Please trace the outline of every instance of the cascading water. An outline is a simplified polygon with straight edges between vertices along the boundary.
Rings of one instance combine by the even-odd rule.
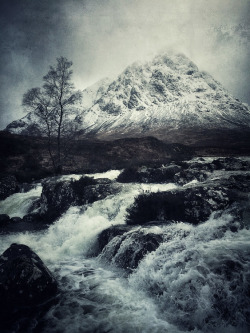
[[[236,234],[226,229],[230,224],[231,216],[226,214],[219,219],[212,218],[202,225],[195,227],[180,223],[162,227],[162,232],[166,241],[162,243],[156,251],[151,253],[141,262],[139,267],[129,278],[129,282],[133,287],[144,291],[155,299],[161,313],[165,313],[165,318],[183,330],[193,330],[198,327],[202,332],[247,332],[247,321],[249,310],[249,296],[250,249],[249,240],[250,234],[249,230],[243,229]]]
[[[1,214],[6,214],[10,216],[11,217],[15,217],[17,216],[22,218],[25,214],[26,215],[31,207],[35,200],[39,199],[42,191],[42,187],[40,183],[36,187],[25,193],[16,193],[8,197],[4,200],[0,202],[0,210]]]
[[[57,303],[48,310],[39,326],[40,332],[165,332],[232,332],[230,333],[247,332],[246,318],[249,311],[249,286],[250,258],[249,230],[243,229],[235,233],[229,230],[232,218],[227,211],[220,217],[211,216],[209,220],[197,227],[184,223],[175,223],[168,225],[145,227],[133,227],[141,232],[159,234],[164,238],[157,250],[147,254],[140,262],[137,268],[132,270],[129,275],[124,270],[117,268],[109,258],[109,248],[97,257],[91,256],[95,251],[98,236],[101,231],[113,225],[125,223],[126,209],[133,203],[135,196],[143,192],[164,191],[176,188],[174,184],[123,185],[119,194],[111,195],[86,207],[72,207],[46,231],[42,231],[0,235],[0,249],[1,253],[13,243],[21,243],[30,246],[41,258],[53,273],[59,282],[62,293]],[[1,212],[7,212],[13,216],[23,216],[32,203],[40,194],[41,186],[29,192],[16,194],[18,205],[8,206],[9,198],[1,203]],[[130,231],[120,248],[120,252],[125,251],[132,238]],[[114,246],[120,240],[118,236],[113,239]],[[30,325],[30,330],[38,324],[34,321]],[[114,178],[112,171],[109,177]],[[29,204],[23,205],[27,200]]]

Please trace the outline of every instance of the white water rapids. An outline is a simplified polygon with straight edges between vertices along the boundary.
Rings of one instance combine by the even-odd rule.
[[[225,213],[222,217],[215,219],[212,215],[207,222],[197,226],[181,223],[162,226],[152,226],[146,231],[162,234],[164,241],[157,250],[146,255],[137,268],[128,276],[123,270],[116,268],[111,262],[107,262],[101,257],[91,257],[99,233],[112,225],[125,223],[126,209],[131,205],[138,194],[147,191],[164,191],[176,188],[174,184],[156,185],[123,184],[121,192],[89,205],[85,210],[81,207],[72,207],[47,230],[42,231],[0,235],[0,254],[13,243],[19,243],[27,245],[38,254],[56,277],[63,292],[60,301],[49,310],[45,316],[43,326],[43,332],[88,332],[141,333],[189,332],[244,333],[248,332],[245,320],[249,311],[245,302],[245,294],[249,293],[247,281],[250,277],[250,231],[245,228],[233,234],[227,226],[231,223],[231,216]],[[17,193],[1,202],[0,213],[6,213],[12,216],[22,216],[26,214],[33,201],[40,197],[41,185],[36,188],[26,193]],[[223,264],[231,260],[241,268],[228,273],[223,271]],[[213,305],[215,299],[218,299],[218,309]],[[114,179],[114,171],[106,175]]]

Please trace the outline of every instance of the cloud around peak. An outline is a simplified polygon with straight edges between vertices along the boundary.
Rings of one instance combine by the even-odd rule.
[[[147,60],[162,50],[171,49],[175,51],[184,53],[202,69],[209,72],[237,97],[249,102],[249,80],[250,30],[249,26],[250,6],[248,0],[235,1],[231,0],[193,0],[189,1],[181,0],[172,1],[160,0],[153,1],[145,0],[109,0],[105,1],[97,0],[82,0],[78,1],[68,0],[51,1],[47,0],[34,0],[11,1],[3,0],[1,4],[1,41],[3,51],[1,55],[1,79],[2,87],[1,95],[1,128],[11,121],[22,116],[21,101],[23,93],[31,87],[41,85],[43,76],[48,71],[49,65],[53,64],[58,56],[64,56],[73,61],[74,77],[75,83],[78,88],[84,88],[103,77],[114,76],[120,72],[128,65],[134,62]]]

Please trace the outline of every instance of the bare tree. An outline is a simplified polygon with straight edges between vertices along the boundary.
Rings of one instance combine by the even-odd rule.
[[[72,106],[81,100],[82,96],[81,92],[75,90],[71,79],[73,72],[71,69],[72,62],[63,57],[57,58],[57,66],[50,66],[50,70],[43,78],[44,83],[42,88],[32,88],[25,93],[23,97],[23,105],[31,109],[36,115],[39,121],[38,125],[41,131],[48,139],[48,148],[51,160],[55,171],[58,172],[62,171],[63,163],[62,158],[67,149],[65,142],[65,138],[72,137],[72,133],[76,132],[75,126],[68,116],[72,111]],[[56,153],[53,153],[52,144],[55,137],[56,141]]]

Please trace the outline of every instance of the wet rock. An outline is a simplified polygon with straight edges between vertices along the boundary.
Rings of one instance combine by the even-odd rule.
[[[189,168],[189,169],[181,171],[174,176],[174,182],[178,184],[179,185],[184,185],[192,181],[204,182],[208,177],[208,173],[199,169],[197,169]]]
[[[127,183],[131,182],[148,183],[162,183],[173,182],[175,174],[179,172],[181,169],[181,167],[177,165],[173,164],[174,165],[165,166],[158,168],[150,168],[146,167],[134,168],[128,168],[123,171],[118,177],[117,180],[118,182]]]
[[[117,181],[124,183],[134,182],[145,183],[164,183],[171,182],[176,183],[179,185],[184,185],[192,181],[205,182],[211,174],[216,170],[235,171],[241,170],[246,171],[250,169],[250,164],[246,161],[235,158],[219,158],[207,163],[204,159],[201,159],[187,163],[187,162],[177,162],[168,166],[164,166],[156,168],[143,167],[137,168],[136,167],[124,169],[124,171],[118,176]]]
[[[136,232],[131,235],[129,244],[123,248],[123,244],[121,244],[122,249],[118,252],[114,259],[117,265],[123,268],[128,269],[134,269],[138,266],[139,262],[143,259],[145,255],[151,252],[156,250],[159,246],[163,239],[161,235],[151,233],[145,234]],[[126,239],[123,241],[126,242]]]
[[[16,217],[12,217],[11,219],[11,223],[18,223],[22,221],[22,218],[18,217],[14,216]]]
[[[45,216],[48,220],[53,221],[66,211],[70,206],[76,203],[76,197],[74,194],[70,181],[62,181],[58,182],[49,182],[44,184],[41,196],[40,203],[40,208],[41,214]]]
[[[33,189],[33,187],[34,189],[36,185],[33,183],[22,183],[20,186],[20,191],[24,193],[25,193]]]
[[[92,203],[96,201],[101,200],[107,197],[109,195],[118,193],[119,187],[115,186],[110,186],[110,184],[98,184],[96,185],[88,186],[83,189],[82,194],[78,199],[78,204],[87,204]]]
[[[43,216],[42,216],[38,213],[30,213],[32,214],[28,214],[24,216],[23,215],[22,221],[28,223],[35,223],[42,222],[43,220]]]
[[[233,175],[226,179],[224,179],[220,180],[220,183],[224,186],[228,188],[232,189],[236,191],[240,191],[245,193],[249,192],[250,186],[250,174],[240,174],[238,175]]]
[[[98,200],[103,200],[106,196],[117,193],[120,187],[107,180],[103,179],[94,180],[93,178],[86,177],[82,177],[77,181],[70,181],[48,182],[44,184],[42,193],[40,201],[40,210],[41,214],[45,220],[49,221],[53,221],[65,212],[70,206],[77,205],[83,205],[92,203]]]
[[[244,160],[232,157],[228,157],[226,158],[220,158],[216,159],[211,163],[214,167],[215,170],[221,170],[232,171],[237,170],[246,171],[250,169],[250,163]]]
[[[221,170],[230,171],[250,171],[250,164],[247,160],[231,157],[225,157],[221,158],[217,158],[210,162],[206,162],[203,158],[195,161],[191,161],[188,163],[182,165],[182,169],[180,174],[188,175],[183,179],[185,183],[185,178],[190,178],[187,180],[191,180],[196,179],[199,180],[199,171],[204,180],[207,178],[205,174],[210,174],[215,171]],[[177,176],[177,182],[181,184]],[[194,177],[192,179],[192,174]]]
[[[114,237],[122,235],[130,230],[131,230],[132,226],[124,225],[116,225],[102,231],[98,237],[98,243],[99,251],[101,252],[103,249]]]
[[[212,171],[216,170],[235,171],[245,171],[249,170],[250,166],[249,162],[248,161],[241,158],[229,157],[222,157],[220,158],[216,158],[212,161],[211,162],[207,162],[203,159],[204,160],[200,159],[189,163],[189,167],[192,168],[203,170],[207,170]]]
[[[55,295],[58,289],[56,280],[48,269],[41,260],[28,246],[19,244],[12,244],[0,257],[0,309],[7,309],[11,311],[19,306],[31,306],[43,303]]]
[[[124,169],[120,174],[117,179],[118,182],[125,183],[134,182],[138,182],[140,181],[140,177],[137,171],[137,168],[130,167],[125,169]]]
[[[10,224],[10,219],[8,215],[6,214],[0,214],[0,227],[4,227],[8,226],[9,222]]]
[[[164,222],[171,220],[191,223],[196,224],[206,221],[210,216],[214,212],[220,211],[230,207],[237,202],[236,193],[225,187],[217,185],[213,186],[206,185],[172,191],[139,195],[136,199],[134,205],[128,209],[127,223],[131,225],[136,224],[143,224],[147,222],[154,221]],[[235,205],[236,213],[238,217],[238,206]]]
[[[5,199],[9,196],[15,193],[20,191],[20,186],[15,176],[11,175],[6,175],[8,176],[4,176],[0,177],[0,200],[4,200]]]
[[[156,234],[147,231],[147,228],[135,229],[134,231],[131,227],[122,225],[123,226],[116,226],[105,230],[101,233],[99,237],[100,247],[102,250],[100,257],[106,261],[129,271],[136,268],[141,260],[145,257],[145,255],[157,249],[163,240],[163,236],[160,234]]]
[[[106,178],[98,178],[96,179],[95,180],[95,184],[111,184],[112,182],[110,179]]]
[[[33,214],[28,214],[23,217],[24,218],[16,217],[9,218],[8,215],[3,215],[7,217],[5,219],[3,216],[3,222],[1,225],[1,216],[0,219],[0,224],[1,230],[0,228],[1,233],[5,234],[21,232],[33,231],[37,231],[42,230],[48,227],[47,221],[45,220],[43,215],[41,215],[38,213],[31,213]]]

